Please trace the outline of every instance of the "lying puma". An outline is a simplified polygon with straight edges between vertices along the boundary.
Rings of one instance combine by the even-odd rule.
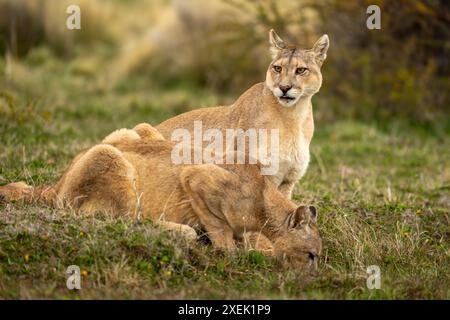
[[[179,115],[160,124],[156,127],[166,139],[171,139],[172,132],[176,129],[187,129],[192,133],[195,121],[202,121],[203,130],[212,129],[226,130],[236,128],[245,130],[252,129],[279,129],[279,167],[277,173],[270,177],[272,181],[285,196],[291,198],[294,185],[305,173],[310,159],[309,147],[313,134],[314,126],[311,99],[313,95],[319,91],[322,83],[321,66],[325,59],[329,44],[328,35],[323,35],[310,50],[301,49],[286,43],[271,29],[270,34],[270,49],[273,59],[268,68],[265,82],[256,84],[245,92],[230,106],[225,106],[199,109]]]
[[[316,222],[316,212],[313,207],[297,206],[281,194],[266,177],[262,176],[257,165],[216,165],[212,164],[192,165],[172,165],[170,156],[173,143],[162,138],[154,128],[146,124],[140,124],[132,130],[121,129],[106,137],[101,143],[78,155],[56,185],[49,187],[30,187],[23,183],[11,184],[0,188],[0,196],[7,200],[41,201],[56,206],[68,205],[85,213],[105,211],[126,215],[147,217],[165,227],[196,235],[193,228],[205,229],[213,244],[218,248],[233,250],[236,246],[234,239],[246,238],[258,251],[258,238],[261,239],[261,248],[276,256],[282,256],[295,263],[299,263],[304,266],[314,263],[321,252],[321,240]]]

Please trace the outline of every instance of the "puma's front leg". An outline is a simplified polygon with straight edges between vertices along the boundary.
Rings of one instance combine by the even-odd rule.
[[[218,248],[233,251],[236,247],[234,240],[234,232],[226,216],[235,212],[236,199],[239,199],[239,181],[235,175],[215,165],[209,164],[203,165],[197,165],[184,169],[180,176],[182,186],[191,201],[191,205],[193,210],[206,230],[213,244]],[[234,198],[234,202],[229,200]]]
[[[192,195],[192,206],[201,223],[206,230],[209,237],[213,244],[216,248],[225,250],[230,251],[234,251],[236,248],[234,241],[234,236],[233,231],[226,220],[224,216],[221,217],[211,212],[207,206],[200,199],[198,194]]]
[[[286,180],[282,182],[278,188],[279,191],[285,196],[289,199],[293,198],[292,197],[293,190],[295,186],[296,180],[291,181],[287,180]]]
[[[218,249],[222,249],[228,251],[233,251],[237,248],[234,241],[234,237],[232,229],[224,224],[219,225],[215,224],[204,224],[205,227],[212,242]]]

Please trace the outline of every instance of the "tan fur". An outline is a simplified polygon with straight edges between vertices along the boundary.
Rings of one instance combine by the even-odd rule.
[[[0,188],[0,195],[7,200],[39,201],[56,206],[69,206],[84,213],[109,212],[119,215],[127,215],[134,218],[143,217],[148,218],[166,228],[181,232],[191,239],[196,238],[194,229],[205,230],[216,247],[228,250],[235,250],[237,239],[269,254],[288,258],[303,265],[311,265],[311,256],[318,256],[321,251],[321,241],[314,214],[305,206],[298,207],[291,201],[285,198],[266,177],[261,175],[258,165],[173,165],[170,156],[173,145],[170,141],[148,138],[147,133],[154,132],[154,128],[147,125],[138,125],[145,133],[122,129],[105,138],[102,143],[93,147],[77,156],[57,184],[48,188],[40,187],[33,188],[24,184],[11,184]],[[252,241],[255,234],[259,234],[258,241]]]
[[[203,131],[211,128],[220,129],[223,133],[227,129],[280,129],[280,164],[278,172],[269,178],[285,196],[291,198],[294,185],[305,173],[310,159],[309,146],[313,135],[314,127],[311,98],[321,88],[322,78],[320,68],[325,58],[328,47],[328,37],[325,35],[320,38],[311,50],[305,50],[287,44],[272,30],[270,34],[271,50],[273,59],[267,71],[265,82],[256,84],[241,95],[232,105],[199,109],[179,115],[160,124],[156,127],[166,139],[170,139],[173,131],[178,128],[187,129],[192,133],[194,121],[203,121]],[[293,100],[289,100],[280,97],[280,87],[288,87],[292,87],[287,93]],[[296,74],[297,68],[308,68],[303,74]],[[275,66],[280,67],[282,71],[276,72]]]

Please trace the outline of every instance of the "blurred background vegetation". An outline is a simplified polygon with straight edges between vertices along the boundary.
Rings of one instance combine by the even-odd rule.
[[[317,1],[259,0],[194,0],[189,2],[180,0],[0,0],[0,115],[12,121],[2,122],[2,126],[15,125],[38,119],[51,123],[54,118],[60,116],[61,120],[79,116],[88,111],[109,118],[111,125],[125,125],[124,118],[155,123],[175,114],[197,107],[230,103],[253,84],[264,80],[266,68],[270,60],[268,50],[268,30],[273,27],[285,38],[303,47],[310,47],[323,32],[329,34],[331,42],[328,58],[323,68],[324,84],[321,93],[315,97],[315,116],[320,121],[333,121],[338,118],[355,118],[383,123],[399,119],[433,128],[449,128],[449,104],[450,8],[445,0],[364,0],[350,1],[328,0]],[[366,29],[366,7],[371,4],[379,5],[382,12],[382,30]],[[68,4],[78,4],[81,9],[81,30],[66,30],[67,9]],[[114,114],[102,114],[105,104]]]

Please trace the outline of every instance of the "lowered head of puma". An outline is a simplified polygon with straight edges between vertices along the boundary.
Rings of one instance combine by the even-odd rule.
[[[295,211],[286,216],[286,218],[279,235],[272,240],[274,252],[274,255],[287,261],[290,265],[299,266],[307,266],[311,269],[317,269],[318,258],[321,254],[322,248],[322,242],[317,223],[317,215],[315,207],[311,206],[299,206]]]
[[[282,40],[273,29],[270,32],[270,49],[273,61],[270,64],[266,74],[266,85],[274,95],[282,106],[287,107],[295,106],[300,99],[304,97],[310,97],[319,91],[322,83],[321,66],[326,58],[326,54],[329,47],[329,39],[327,35],[321,36],[311,49],[301,49]]]
[[[218,246],[225,247],[224,237],[228,231],[231,238],[241,241],[252,248],[266,253],[299,268],[315,268],[322,249],[322,242],[317,223],[317,213],[313,206],[298,205],[281,194],[273,183],[267,177],[260,174],[260,164],[252,165],[205,165],[188,167],[180,174],[183,188],[192,200],[192,206],[199,209],[204,207],[217,221],[207,230],[212,241]],[[248,232],[252,233],[252,237],[248,237]],[[231,245],[230,249],[235,249],[234,245]]]

